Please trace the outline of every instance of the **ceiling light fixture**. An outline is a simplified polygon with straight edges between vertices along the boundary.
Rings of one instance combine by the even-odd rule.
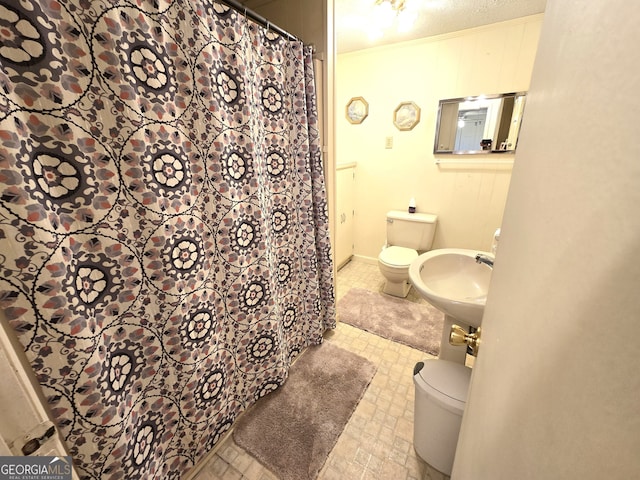
[[[376,0],[374,5],[379,5],[388,4],[391,8],[393,10],[397,13],[401,12],[405,7],[406,0]]]
[[[395,30],[400,33],[404,33],[410,31],[418,17],[418,13],[416,9],[411,8],[411,5],[415,5],[415,0],[413,4],[407,0],[375,0],[372,20],[368,27],[369,37],[372,41],[381,38],[386,30],[391,28],[395,24]]]

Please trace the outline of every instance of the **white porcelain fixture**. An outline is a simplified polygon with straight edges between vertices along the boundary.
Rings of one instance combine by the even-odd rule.
[[[415,401],[414,428],[414,448],[417,454],[430,465],[450,477],[462,419],[466,402],[471,373],[471,369],[462,365],[444,360],[429,359],[418,363],[414,369]]]
[[[402,211],[388,211],[386,218],[387,223],[386,232],[387,236],[386,243],[378,257],[379,268],[385,279],[384,293],[399,297],[406,297],[411,286],[409,282],[409,267],[418,257],[419,253],[431,249],[437,221],[437,215],[422,213],[410,213]]]
[[[412,263],[409,269],[409,275],[411,282],[421,295],[431,304],[446,314],[469,326],[480,327],[491,276],[492,268],[485,263],[477,263],[475,257],[479,254],[488,259],[493,260],[494,256],[490,253],[475,250],[447,248],[434,250],[418,256]]]

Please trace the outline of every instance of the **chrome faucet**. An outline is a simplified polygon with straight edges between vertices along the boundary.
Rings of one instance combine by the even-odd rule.
[[[476,263],[483,263],[490,267],[491,268],[493,268],[494,262],[493,260],[486,256],[481,254],[477,254],[475,258]]]

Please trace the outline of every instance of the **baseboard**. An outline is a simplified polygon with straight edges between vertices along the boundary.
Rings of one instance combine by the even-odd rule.
[[[378,264],[378,260],[377,258],[360,255],[353,255],[352,260],[367,264],[376,265]]]

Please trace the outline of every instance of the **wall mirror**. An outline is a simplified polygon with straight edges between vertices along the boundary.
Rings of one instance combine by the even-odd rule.
[[[434,148],[434,154],[478,154],[515,152],[525,103],[526,92],[512,93],[440,100],[439,107]]]

